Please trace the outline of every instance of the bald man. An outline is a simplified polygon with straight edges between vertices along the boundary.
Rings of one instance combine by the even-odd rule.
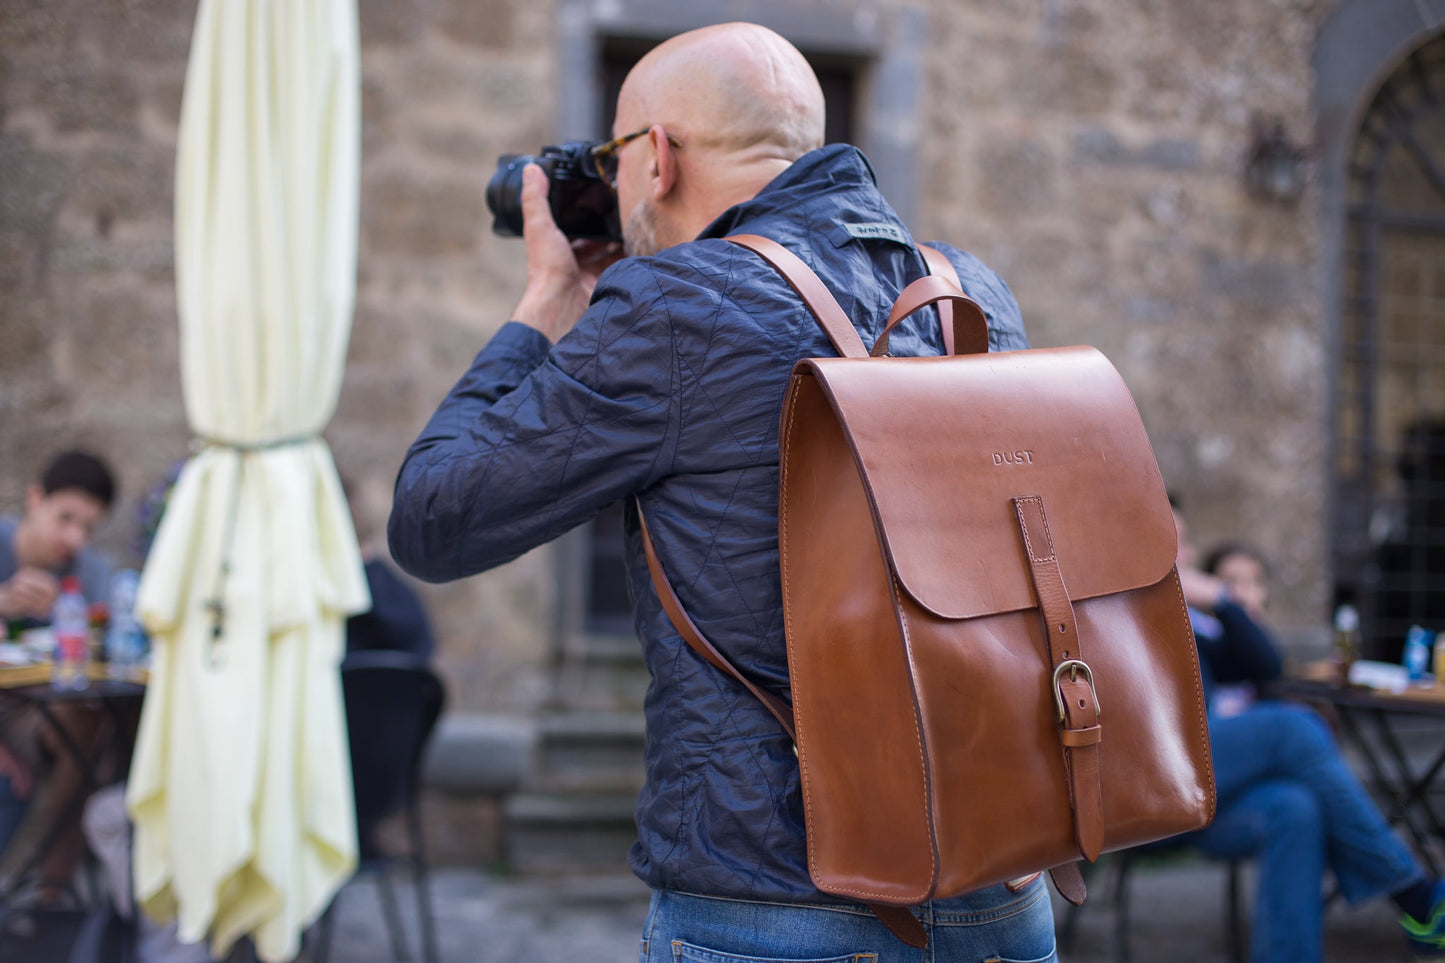
[[[797,760],[786,734],[759,701],[685,645],[664,613],[648,576],[632,497],[642,504],[663,564],[685,607],[705,636],[751,678],[784,698],[789,694],[777,543],[778,423],[788,375],[797,359],[835,353],[813,317],[784,280],[758,256],[722,239],[737,232],[768,236],[804,259],[831,289],[868,344],[879,336],[896,295],[928,271],[905,226],[878,191],[866,159],[850,145],[823,146],[824,100],[814,73],[792,44],[755,24],[726,24],[682,34],[650,51],[629,74],[619,94],[613,138],[597,154],[613,165],[626,257],[599,244],[569,243],[551,220],[542,171],[528,167],[522,193],[528,281],[510,321],[484,347],[411,448],[398,477],[389,529],[392,552],[408,572],[438,582],[488,570],[583,523],[619,499],[627,499],[626,542],[635,624],[653,680],[647,697],[646,786],[639,799],[631,869],[656,892],[642,958],[733,959],[922,960],[865,909],[820,894],[808,875]],[[922,913],[935,959],[1053,959],[1052,921],[1046,896],[1037,882],[1012,893],[1002,886],[936,904]],[[1017,305],[1005,285],[976,258],[939,244],[988,316],[995,349],[1027,347]],[[895,355],[941,354],[936,316],[901,325],[890,342]]]

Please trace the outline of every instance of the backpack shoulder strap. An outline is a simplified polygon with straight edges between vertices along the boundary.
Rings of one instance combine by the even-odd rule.
[[[641,536],[652,582],[664,609],[676,630],[698,655],[739,682],[770,711],[797,747],[792,708],[779,697],[757,685],[737,668],[703,636],[686,612],[662,568],[642,510],[640,500],[635,499]]]
[[[952,264],[942,252],[928,245],[919,245],[919,249],[924,259],[930,274],[941,277],[952,282],[955,287],[961,288],[960,280]],[[941,301],[937,306],[945,349],[945,354],[951,355],[955,353],[955,335],[953,321],[952,305]]]
[[[946,301],[937,302],[946,354],[988,353],[988,337],[987,320],[981,309],[975,303],[969,313],[978,315],[960,326],[954,315],[954,305]],[[961,282],[952,262],[938,249],[925,245],[918,245],[931,274],[946,279],[961,291]]]
[[[868,352],[855,328],[826,286],[802,260],[775,241],[758,235],[742,234],[727,236],[726,240],[753,251],[775,268],[803,299],[841,356],[859,358],[868,357]]]
[[[726,240],[753,251],[777,270],[804,301],[841,356],[859,358],[870,356],[855,328],[828,289],[807,264],[790,251],[771,239],[756,234],[729,235]],[[946,354],[988,352],[986,317],[975,305],[972,314],[962,326],[956,323],[953,303],[939,300],[937,307]],[[961,291],[960,279],[953,265],[940,250],[921,244],[919,248],[931,275],[943,278]]]

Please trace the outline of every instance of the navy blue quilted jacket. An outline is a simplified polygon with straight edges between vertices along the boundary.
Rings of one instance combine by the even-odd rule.
[[[554,346],[524,324],[507,323],[483,349],[412,446],[399,473],[388,534],[393,555],[407,571],[431,582],[458,579],[497,566],[584,523],[617,499],[639,496],[674,588],[701,631],[756,682],[788,696],[776,531],[779,415],[790,370],[797,359],[835,354],[823,332],[784,280],[756,255],[721,239],[731,233],[755,233],[779,241],[816,270],[871,346],[901,288],[927,272],[904,226],[877,190],[867,161],[853,148],[836,144],[803,156],[753,199],[726,211],[699,238],[649,257],[625,258],[603,274],[581,322]],[[647,698],[646,785],[639,799],[632,869],[651,887],[722,896],[824,901],[807,876],[797,764],[787,737],[766,710],[744,689],[693,653],[673,629],[650,583],[631,507],[625,526],[635,625],[652,678]],[[1000,278],[971,256],[940,244],[956,266],[965,289],[989,314],[993,350],[1027,347],[1016,302]],[[894,355],[941,354],[936,313],[927,308],[890,337]]]

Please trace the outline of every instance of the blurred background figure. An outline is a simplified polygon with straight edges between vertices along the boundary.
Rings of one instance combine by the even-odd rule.
[[[1216,547],[1205,556],[1203,570],[1223,582],[1231,598],[1257,621],[1263,620],[1268,594],[1269,568],[1262,555],[1253,547],[1241,542],[1228,542]]]
[[[1351,905],[1388,895],[1404,913],[1401,923],[1411,950],[1421,958],[1445,957],[1445,885],[1428,875],[1396,836],[1341,755],[1329,729],[1312,710],[1297,704],[1266,700],[1243,706],[1221,695],[1221,683],[1262,684],[1279,677],[1283,667],[1276,645],[1257,617],[1267,598],[1267,567],[1254,551],[1231,545],[1210,554],[1212,573],[1199,569],[1187,524],[1176,497],[1171,496],[1178,536],[1177,568],[1195,634],[1209,714],[1209,728],[1218,802],[1215,822],[1188,838],[1200,852],[1217,859],[1257,859],[1259,875],[1251,940],[1251,959],[1257,963],[1314,963],[1323,959],[1323,917],[1322,882],[1326,869],[1334,873],[1341,894]]]
[[[115,479],[106,464],[94,455],[79,451],[67,451],[55,457],[27,489],[23,514],[0,517],[0,616],[13,631],[49,622],[63,576],[78,576],[85,599],[94,604],[106,600],[111,565],[104,558],[87,547],[93,534],[110,509],[116,495]]]
[[[372,601],[371,609],[348,618],[346,626],[346,651],[388,650],[408,652],[429,661],[436,646],[431,621],[418,594],[406,578],[396,569],[374,525],[369,524],[358,508],[358,493],[348,477],[342,476],[342,483],[363,557],[364,569]]]
[[[0,518],[0,614],[10,639],[15,640],[28,630],[49,625],[63,578],[76,577],[86,602],[94,607],[106,603],[112,566],[104,557],[87,547],[115,500],[117,487],[112,471],[100,457],[84,451],[72,450],[55,455],[27,488],[22,513]],[[39,724],[35,711],[0,702],[0,848],[6,847],[24,824],[24,837],[42,837],[69,798],[81,789],[82,773],[50,729]],[[85,847],[77,820],[62,828],[41,861],[34,897],[39,904],[63,903],[71,897],[71,882]],[[95,753],[113,734],[105,714],[72,702],[52,708],[57,719],[87,752]],[[43,805],[29,806],[33,791],[48,801]],[[18,854],[10,853],[3,864],[12,869]],[[36,789],[36,772],[44,769],[43,785]],[[116,760],[110,759],[102,766],[113,772]]]
[[[346,627],[346,645],[348,653],[370,650],[391,650],[408,652],[429,661],[434,649],[434,637],[430,621],[418,595],[382,553],[363,547],[364,568],[372,600],[372,608],[349,618]]]

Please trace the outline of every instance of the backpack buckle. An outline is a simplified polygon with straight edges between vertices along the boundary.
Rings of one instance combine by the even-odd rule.
[[[1101,716],[1097,694],[1091,669],[1086,663],[1078,659],[1065,659],[1054,668],[1052,684],[1058,720],[1062,724],[1065,720],[1065,711],[1061,686],[1062,676],[1068,670],[1070,681],[1075,681],[1080,673],[1083,674],[1088,685],[1095,707],[1096,716]]]

